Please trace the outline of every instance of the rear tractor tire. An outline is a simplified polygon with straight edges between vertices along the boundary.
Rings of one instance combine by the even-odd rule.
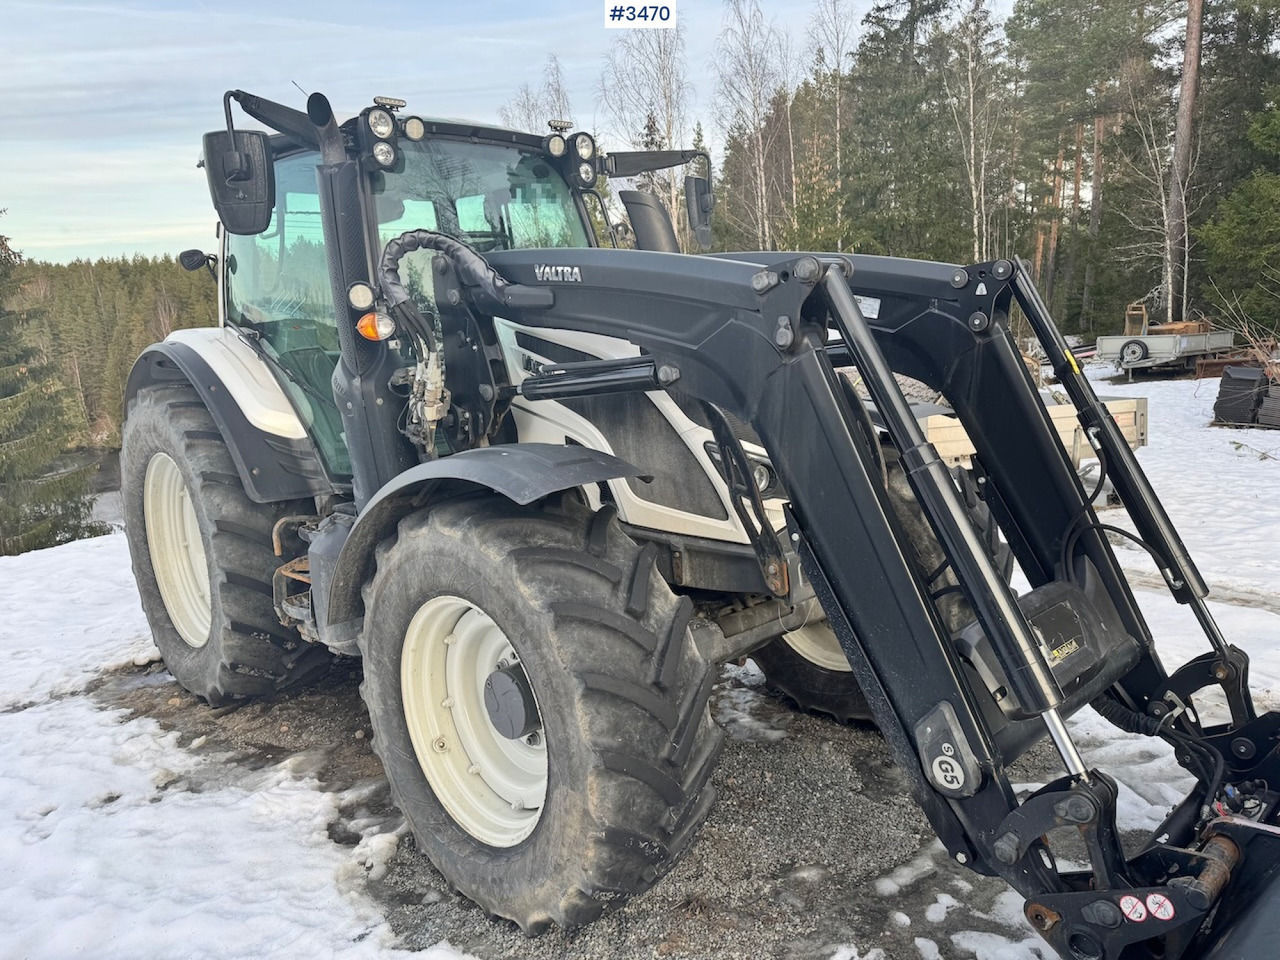
[[[641,548],[623,533],[609,508],[594,515],[571,498],[555,509],[522,509],[499,497],[458,500],[407,516],[377,551],[376,572],[365,588],[363,696],[371,714],[375,750],[384,763],[394,797],[422,849],[450,884],[491,914],[510,919],[531,935],[552,925],[575,928],[650,887],[686,850],[715,798],[710,776],[723,739],[707,710],[716,668],[700,655],[690,634],[691,602],[673,595],[656,570],[651,549]]]
[[[874,720],[870,706],[859,686],[842,647],[830,625],[824,619],[781,636],[751,655],[765,676],[768,687],[805,710],[826,714],[842,722]],[[958,629],[973,620],[973,611],[956,588],[958,583],[950,568],[941,568],[945,556],[911,490],[894,451],[885,450],[890,499],[912,545],[911,557],[917,570],[924,578],[940,570],[929,589],[935,591],[939,612],[949,629]],[[999,531],[970,471],[954,467],[953,475],[970,519],[1004,579],[1010,581],[1014,559],[1008,545],[1001,540]]]
[[[299,685],[326,668],[332,655],[282,627],[274,611],[271,576],[280,563],[272,548],[272,528],[280,517],[312,511],[309,501],[258,505],[247,496],[224,440],[198,394],[190,386],[168,385],[142,388],[132,402],[123,432],[121,475],[126,534],[142,606],[165,664],[180,685],[217,707],[235,698],[267,696]]]

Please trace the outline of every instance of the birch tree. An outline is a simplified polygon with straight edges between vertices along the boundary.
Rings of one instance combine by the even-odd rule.
[[[830,62],[830,74],[826,78],[834,106],[834,132],[833,139],[835,156],[833,169],[836,192],[837,251],[843,251],[843,214],[841,198],[844,186],[844,165],[843,142],[846,123],[844,94],[846,62],[852,55],[854,47],[854,31],[857,20],[853,10],[852,0],[816,0],[810,23],[809,36],[815,52],[821,62]]]
[[[672,29],[618,30],[607,52],[599,84],[599,98],[615,136],[633,148],[679,149],[688,135],[688,115],[691,89],[687,79],[686,47],[683,20]],[[684,208],[681,195],[683,172],[677,169],[656,172],[654,181],[670,212],[681,246],[688,245],[687,219],[679,214]]]
[[[567,91],[562,67],[557,54],[549,55],[543,69],[542,82],[535,87],[526,82],[521,83],[513,97],[497,109],[502,124],[512,128],[542,134],[547,132],[547,122],[552,119],[571,121],[574,115]]]
[[[725,0],[721,31],[717,39],[718,117],[725,132],[737,131],[742,138],[750,168],[750,201],[751,221],[760,249],[773,249],[774,239],[769,197],[768,168],[771,143],[767,135],[767,125],[772,101],[780,85],[780,37],[773,23],[766,20],[757,0]]]
[[[1002,122],[1002,93],[999,71],[999,44],[984,0],[974,0],[956,24],[942,28],[949,50],[942,76],[947,104],[960,144],[968,186],[972,240],[972,255],[975,262],[989,259],[990,246],[988,237],[987,188],[997,132]]]

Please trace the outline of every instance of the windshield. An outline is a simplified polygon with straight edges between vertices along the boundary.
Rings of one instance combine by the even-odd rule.
[[[381,243],[409,230],[421,228],[439,231],[462,239],[483,252],[508,249],[589,246],[588,236],[570,188],[554,167],[540,153],[511,146],[447,140],[401,141],[403,163],[396,172],[374,173],[373,186]]]

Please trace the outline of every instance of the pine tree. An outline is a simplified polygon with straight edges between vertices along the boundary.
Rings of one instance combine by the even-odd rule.
[[[20,309],[20,293],[14,274],[22,259],[6,237],[0,236],[0,555],[11,555],[66,542],[106,530],[89,519],[93,501],[86,495],[89,473],[85,468],[65,468],[59,464],[74,430],[67,409],[68,398],[56,380],[56,371],[27,336],[27,327],[40,319],[38,309]]]

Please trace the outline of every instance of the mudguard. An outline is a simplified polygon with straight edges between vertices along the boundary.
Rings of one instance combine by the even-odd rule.
[[[357,518],[343,544],[332,577],[328,579],[328,597],[313,597],[314,610],[328,612],[327,625],[335,627],[362,616],[361,587],[371,574],[375,548],[406,513],[425,504],[480,491],[494,491],[523,506],[557,492],[615,479],[645,476],[643,471],[626,461],[588,447],[539,443],[499,445],[474,449],[424,463],[403,472],[381,488]],[[320,624],[322,638],[327,626]],[[321,578],[316,576],[312,591]]]
[[[309,435],[264,363],[226,327],[178,332],[146,349],[133,366],[127,382],[125,408],[140,389],[155,384],[187,382],[197,391],[213,418],[229,450],[247,495],[256,502],[265,503],[316,496],[334,492]]]

